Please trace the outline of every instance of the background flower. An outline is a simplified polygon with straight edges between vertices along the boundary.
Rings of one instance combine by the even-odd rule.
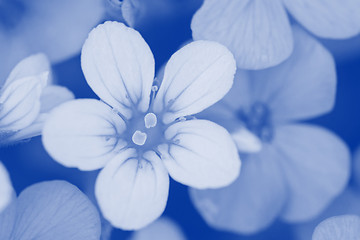
[[[52,181],[48,182],[44,182],[33,185],[24,190],[14,202],[0,214],[0,238],[3,239],[48,239],[61,240],[65,239],[74,240],[98,240],[100,237],[100,221],[98,213],[96,209],[86,196],[78,189],[74,186],[64,181]]]
[[[191,197],[196,207],[207,222],[214,227],[240,233],[254,233],[267,227],[278,217],[287,222],[299,222],[308,220],[319,214],[346,186],[349,175],[349,151],[344,142],[331,132],[323,128],[308,124],[294,122],[323,114],[331,110],[334,104],[336,81],[334,63],[330,54],[316,41],[300,29],[295,29],[294,33],[296,37],[295,48],[292,56],[284,63],[276,67],[261,71],[253,71],[246,73],[239,73],[233,88],[225,98],[212,111],[210,108],[206,116],[224,126],[232,133],[239,128],[246,127],[262,141],[262,148],[258,153],[245,155],[242,173],[237,180],[228,187],[216,190],[191,190]]]
[[[325,2],[321,1],[315,2],[311,0],[276,0],[270,1],[254,0],[226,0],[222,1],[212,0],[205,0],[202,6],[196,13],[193,18],[191,26],[194,40],[204,39],[217,41],[225,45],[232,51],[236,59],[239,68],[250,69],[261,69],[277,65],[290,56],[293,48],[293,35],[287,11],[301,24],[312,33],[320,37],[329,38],[348,38],[356,35],[360,33],[360,17],[359,13],[360,5],[359,1],[355,0],[330,0]]]

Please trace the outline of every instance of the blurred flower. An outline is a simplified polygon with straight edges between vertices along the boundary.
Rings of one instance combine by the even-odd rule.
[[[75,55],[80,52],[81,47],[89,31],[102,19],[104,10],[102,0],[63,0],[59,1],[55,0],[0,0],[0,79],[4,79],[6,74],[13,68],[16,63],[25,57],[38,52],[44,52],[49,58],[52,63],[61,61]]]
[[[289,19],[286,12],[288,11],[298,22],[315,35],[324,38],[330,38],[339,39],[352,37],[360,33],[360,1],[356,0],[329,0],[325,2],[321,1],[305,0],[274,0],[270,1],[252,0],[204,0],[204,3],[194,16],[191,25],[194,40],[204,39],[217,41],[223,44],[229,48],[235,56],[239,68],[250,69],[261,69],[277,65],[290,56],[293,48],[293,35]]]
[[[329,218],[320,223],[316,228],[313,235],[312,240],[358,240],[360,237],[360,217],[355,215],[343,215],[341,216],[337,216]]]
[[[341,195],[336,198],[326,210],[322,212],[319,216],[312,220],[304,223],[298,224],[294,226],[294,239],[299,240],[306,240],[310,239],[316,226],[322,221],[333,216],[342,215],[360,215],[360,194],[357,190],[352,188],[347,188]],[[348,238],[343,238],[346,239]]]
[[[63,87],[57,86],[51,84],[50,69],[49,61],[45,55],[41,54],[37,54],[26,58],[17,64],[12,71],[1,89],[0,96],[0,144],[7,144],[40,135],[44,121],[49,111],[54,107],[63,102],[73,98],[73,94]]]
[[[102,100],[86,99],[71,101],[60,106],[54,110],[45,125],[43,133],[43,142],[46,149],[54,159],[68,167],[76,167],[82,170],[92,170],[103,168],[96,181],[95,192],[98,202],[103,214],[114,226],[125,229],[138,229],[150,223],[161,215],[166,205],[169,186],[169,175],[178,182],[197,188],[214,188],[228,185],[239,175],[240,163],[236,148],[228,132],[223,128],[209,121],[193,119],[190,115],[195,114],[207,108],[222,98],[232,86],[235,69],[235,62],[231,53],[223,46],[215,42],[201,41],[191,43],[175,53],[167,64],[161,86],[153,85],[154,71],[154,59],[150,49],[138,32],[119,23],[113,22],[106,22],[93,30],[84,44],[81,58],[82,68],[88,84]]]
[[[29,239],[76,240],[99,240],[101,231],[99,214],[94,206],[86,196],[75,186],[64,181],[49,181],[35,184],[25,189],[13,203],[0,214],[0,239]]]
[[[131,237],[130,240],[168,240],[186,240],[186,238],[183,233],[179,226],[174,222],[168,218],[164,217],[161,217],[146,227],[140,230],[134,232]]]
[[[260,140],[252,142],[250,150],[243,158],[242,173],[234,183],[225,188],[214,190],[191,190],[191,196],[195,205],[208,224],[217,228],[242,233],[253,233],[265,228],[279,216],[285,221],[290,222],[306,221],[316,216],[344,189],[349,177],[349,150],[342,140],[326,129],[308,124],[293,122],[321,115],[331,110],[334,104],[336,85],[336,75],[333,59],[326,49],[300,29],[294,28],[295,47],[292,56],[279,66],[260,71],[239,72],[233,87],[227,96],[220,102],[207,110],[206,117],[224,126],[233,134],[238,134],[245,139],[256,137]],[[247,129],[254,134],[239,134],[239,129]],[[236,145],[242,146],[243,140]],[[245,148],[239,148],[240,154]],[[256,145],[261,141],[261,146]],[[254,155],[255,150],[260,150]]]
[[[6,208],[13,198],[15,194],[9,175],[4,165],[0,162],[0,213]]]

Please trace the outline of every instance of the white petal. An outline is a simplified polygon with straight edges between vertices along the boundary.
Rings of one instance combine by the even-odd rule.
[[[358,240],[360,236],[360,217],[355,215],[340,215],[342,216],[337,216],[329,218],[321,222],[316,228],[313,233],[312,240]]]
[[[0,98],[0,102],[1,106],[0,111],[0,130],[4,132],[9,131],[16,131],[26,127],[30,125],[37,117],[40,111],[40,98],[42,90],[45,86],[48,78],[48,74],[47,72],[38,76],[34,76],[26,77],[12,81],[2,90]]]
[[[208,41],[197,41],[189,44],[177,51],[170,59],[165,68],[164,78],[161,85],[154,102],[154,112],[165,112],[163,119],[164,122],[168,123],[179,117],[197,113],[205,109],[218,101],[228,92],[232,85],[234,76],[236,69],[235,61],[231,53],[223,46],[217,43]]]
[[[179,226],[173,221],[171,219],[164,217],[162,217],[157,220],[151,224],[144,228],[137,231],[131,236],[130,240],[186,240],[186,238],[183,233]]]
[[[108,160],[112,159],[126,144],[120,137],[121,133],[125,130],[125,124],[121,117],[117,114],[108,106],[104,103],[97,100],[87,99],[81,99],[67,102],[54,109],[45,123],[43,131],[43,143],[45,148],[54,159],[60,163],[68,167],[76,167],[82,170],[92,170],[100,168],[104,166]]]
[[[246,153],[255,153],[260,151],[262,147],[262,144],[260,139],[255,135],[244,127],[242,127],[231,133],[232,138],[236,145],[239,152]]]
[[[348,38],[356,35],[360,33],[360,1],[356,0],[328,0],[324,1],[302,0],[283,0],[284,3],[289,11],[299,22],[316,35],[320,37],[331,38]]]
[[[150,93],[154,75],[154,59],[151,50],[138,32],[133,29],[126,27],[124,24],[116,22],[105,22],[92,30],[82,49],[81,62],[82,67],[86,80],[94,92],[103,100],[129,118],[131,114],[130,108],[135,107],[142,111],[146,111],[149,107]]]
[[[222,127],[209,121],[203,120],[187,120],[189,121],[178,122],[170,126],[165,132],[165,138],[169,141],[169,145],[165,144],[159,146],[158,149],[161,154],[161,157],[172,178],[177,181],[186,185],[200,189],[207,188],[215,188],[227,186],[238,177],[241,164],[236,147],[229,133]]]
[[[64,102],[74,99],[74,95],[67,88],[58,86],[50,85],[52,86],[46,86],[43,90],[40,99],[41,104],[40,107],[40,113],[34,121],[28,126],[16,132],[7,138],[6,139],[6,143],[19,141],[31,138],[40,135],[44,124],[49,114],[50,110]]]
[[[8,173],[4,165],[0,162],[0,213],[5,209],[14,197],[15,195],[14,189],[13,189],[9,174]]]
[[[106,165],[99,175],[96,181],[95,192],[100,208],[105,218],[114,226],[126,230],[132,230],[139,229],[149,224],[161,215],[165,208],[167,200],[169,187],[169,178],[167,172],[158,156],[153,152],[146,152],[142,158],[137,158],[135,149],[128,149],[120,154]]]
[[[260,69],[276,65],[286,59],[292,53],[293,41],[290,25],[285,11],[280,0],[275,0],[268,1],[264,0],[220,0],[205,0],[201,8],[197,11],[192,20],[191,27],[194,40],[203,39],[217,41],[228,47],[234,55],[239,68],[252,69]]]
[[[280,159],[281,163],[288,187],[289,196],[286,207],[283,209],[282,218],[287,222],[305,221],[316,216],[327,207],[332,200],[343,191],[348,181],[350,173],[350,156],[349,151],[344,142],[332,133],[322,128],[303,124],[278,126],[273,145],[281,152],[284,157]]]
[[[32,76],[38,76],[44,74],[42,73],[50,72],[50,64],[48,59],[45,54],[40,53],[39,54],[35,54],[28,57],[19,62],[13,69],[7,79],[5,83],[4,88],[14,81],[14,80]]]

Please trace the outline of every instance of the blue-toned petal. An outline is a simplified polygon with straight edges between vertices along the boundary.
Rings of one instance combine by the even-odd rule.
[[[9,174],[8,173],[4,165],[0,162],[0,213],[8,206],[15,195],[14,189],[13,189]]]
[[[220,100],[229,90],[233,84],[233,80],[236,69],[236,64],[233,56],[227,48],[215,42],[205,41],[195,41],[178,50],[170,59],[165,68],[164,77],[154,102],[154,111],[158,113],[164,112],[163,121],[169,123],[179,117],[198,113]]]
[[[312,240],[338,240],[342,239],[351,240],[358,240],[360,236],[360,217],[355,215],[343,215],[341,216],[337,216],[329,218],[320,223],[316,228],[313,233]]]
[[[50,111],[55,107],[67,101],[74,99],[74,95],[67,88],[59,86],[51,85],[45,87],[42,92],[40,99],[41,104],[40,105],[40,112],[36,119],[28,126],[12,134],[6,139],[6,143],[14,142],[19,141],[31,138],[40,135],[45,122],[48,116]]]
[[[341,139],[326,129],[310,125],[300,124],[294,124],[281,126],[276,129],[275,138],[273,144],[283,156],[280,160],[288,187],[289,196],[286,207],[284,208],[281,216],[283,220],[290,222],[306,221],[314,217],[326,208],[333,199],[343,191],[348,181],[350,173],[350,156],[348,148]]]
[[[201,190],[191,189],[190,194],[192,201],[197,209],[208,224],[217,229],[231,231],[236,233],[247,234],[255,233],[269,226],[279,214],[283,206],[286,199],[286,189],[280,166],[276,162],[277,159],[282,157],[270,146],[266,144],[260,153],[249,155],[243,162],[241,173],[235,182],[224,188],[212,190]]]
[[[135,149],[128,149],[120,154],[106,165],[104,169],[100,172],[96,181],[95,194],[101,210],[104,216],[113,226],[126,230],[136,230],[146,226],[158,218],[164,211],[167,201],[169,186],[169,179],[168,174],[163,164],[155,152],[146,152],[140,159],[137,155]]]
[[[168,170],[171,177],[175,180],[183,184],[200,189],[209,188],[217,188],[227,186],[237,178],[239,174],[241,164],[236,147],[229,133],[222,127],[212,122],[205,120],[189,120],[175,123],[168,128],[165,132],[165,137],[169,144],[163,144],[158,147],[162,160]]]
[[[265,1],[261,0],[246,0],[242,1],[236,0],[224,0],[220,1],[214,0],[205,0],[201,8],[197,11],[192,20],[191,27],[194,39],[197,40],[203,39],[217,41],[223,44],[229,48],[235,56],[238,68],[253,69],[262,69],[279,64],[291,54],[293,46],[293,42],[290,24],[283,6],[280,0]]]
[[[58,1],[52,0],[16,1],[10,0],[10,8],[13,2],[16,8],[10,9],[0,9],[11,14],[19,14],[15,18],[15,25],[0,30],[0,62],[5,64],[0,64],[0,78],[9,72],[19,60],[29,55],[39,52],[43,52],[50,58],[51,62],[58,62],[71,57],[79,53],[82,45],[92,27],[102,20],[104,11],[103,0],[75,0],[77,1],[67,0]]]
[[[300,23],[317,36],[327,38],[348,38],[356,35],[360,33],[360,2],[357,0],[328,0],[325,2],[309,0],[282,0],[289,11]]]
[[[333,58],[329,52],[313,38],[296,26],[294,30],[295,44],[293,53],[289,59],[280,65],[263,71],[251,72],[249,83],[253,99],[268,104],[272,112],[274,122],[304,119],[317,116],[326,113],[332,109],[335,101],[336,83],[336,77],[335,66]]]
[[[131,117],[131,109],[135,108],[145,112],[149,106],[151,87],[153,82],[155,65],[153,56],[149,47],[139,33],[133,29],[126,27],[124,24],[116,22],[105,22],[92,30],[82,49],[81,64],[86,80],[94,92],[103,100],[127,117]]]
[[[144,228],[137,231],[131,236],[130,240],[182,240],[186,240],[186,238],[183,233],[179,226],[173,221],[171,219],[164,217],[162,217],[157,220],[151,224]]]
[[[67,239],[72,240],[98,240],[101,232],[99,215],[95,207],[85,195],[76,187],[64,181],[52,181],[35,184],[29,187],[22,192],[19,197],[4,213],[0,215],[0,239],[29,239],[46,240],[50,239],[59,240]],[[4,226],[8,227],[5,230]]]
[[[68,167],[76,167],[82,170],[94,170],[102,167],[111,159],[118,154],[119,151],[126,146],[126,142],[120,138],[122,133],[126,127],[122,118],[107,105],[101,101],[90,99],[83,99],[66,102],[53,110],[45,123],[42,136],[42,140],[45,148],[52,157],[60,163]]]

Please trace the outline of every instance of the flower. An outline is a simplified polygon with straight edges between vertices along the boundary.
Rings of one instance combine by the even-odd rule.
[[[341,240],[339,239],[355,240],[359,239],[360,233],[360,217],[355,215],[344,215],[340,216],[336,216],[325,220],[318,225],[314,231],[312,238],[312,240]]]
[[[75,0],[64,0],[60,1],[52,0],[37,0],[33,1],[21,0],[1,0],[0,5],[0,79],[4,79],[6,75],[14,66],[19,61],[27,56],[40,52],[44,52],[53,64],[73,56],[79,53],[83,42],[91,28],[100,22],[104,13],[104,9],[102,0]]]
[[[55,109],[45,124],[43,132],[43,143],[45,148],[56,161],[68,167],[76,167],[82,170],[93,170],[103,168],[96,180],[95,193],[101,210],[104,216],[113,226],[129,230],[142,228],[160,216],[166,207],[169,185],[168,173],[174,180],[196,188],[214,188],[228,185],[239,175],[240,163],[236,148],[228,132],[222,127],[209,121],[193,119],[190,115],[198,113],[221,99],[231,88],[236,67],[232,54],[223,46],[215,42],[203,41],[194,42],[184,47],[173,55],[167,64],[161,86],[153,85],[154,71],[154,59],[150,49],[138,32],[118,22],[106,22],[92,30],[82,49],[81,62],[86,81],[95,93],[100,97],[101,101],[93,99],[80,99],[66,103]]]
[[[14,190],[8,173],[4,165],[0,162],[0,213],[7,207],[12,200],[14,196]]]
[[[213,0],[205,0],[201,8],[197,11],[192,20],[191,27],[194,40],[203,39],[217,41],[225,45],[231,50],[235,57],[239,68],[250,69],[261,69],[277,65],[289,57],[293,49],[293,34],[287,12],[308,30],[317,36],[324,38],[333,38],[338,39],[351,37],[360,33],[360,2],[356,0],[330,0],[323,2],[308,0],[274,0],[270,1],[254,0],[225,0],[221,1]]]
[[[37,54],[26,58],[18,63],[12,71],[0,91],[0,144],[7,144],[40,135],[44,121],[52,108],[61,103],[73,98],[73,94],[63,87],[53,85],[51,82],[49,61],[44,54]]]
[[[99,215],[95,207],[85,195],[77,188],[71,184],[64,181],[51,181],[47,182],[43,182],[32,185],[24,190],[15,201],[10,204],[0,215],[0,239],[48,239],[61,240],[65,239],[70,240],[99,240],[101,231]]]
[[[134,232],[131,237],[130,240],[150,240],[154,239],[159,240],[186,240],[186,238],[183,233],[179,226],[173,221],[170,219],[165,217],[161,217],[155,221],[151,224],[144,228]]]
[[[299,222],[309,220],[317,215],[343,190],[347,183],[349,175],[349,150],[342,140],[334,134],[324,128],[310,124],[296,122],[326,113],[332,109],[334,103],[336,86],[336,76],[333,58],[326,49],[299,28],[294,28],[295,47],[292,56],[286,61],[280,65],[266,70],[245,72],[239,71],[232,89],[225,98],[206,114],[208,118],[221,124],[227,128],[231,134],[244,137],[240,130],[244,128],[252,133],[252,137],[257,137],[259,141],[253,141],[250,152],[244,153],[245,148],[239,148],[240,155],[247,155],[242,158],[242,173],[234,183],[227,187],[215,190],[202,190],[190,189],[191,197],[194,204],[208,224],[217,228],[240,233],[254,233],[267,227],[278,217],[287,222]],[[261,146],[256,146],[260,140]],[[244,138],[249,138],[247,133]]]

